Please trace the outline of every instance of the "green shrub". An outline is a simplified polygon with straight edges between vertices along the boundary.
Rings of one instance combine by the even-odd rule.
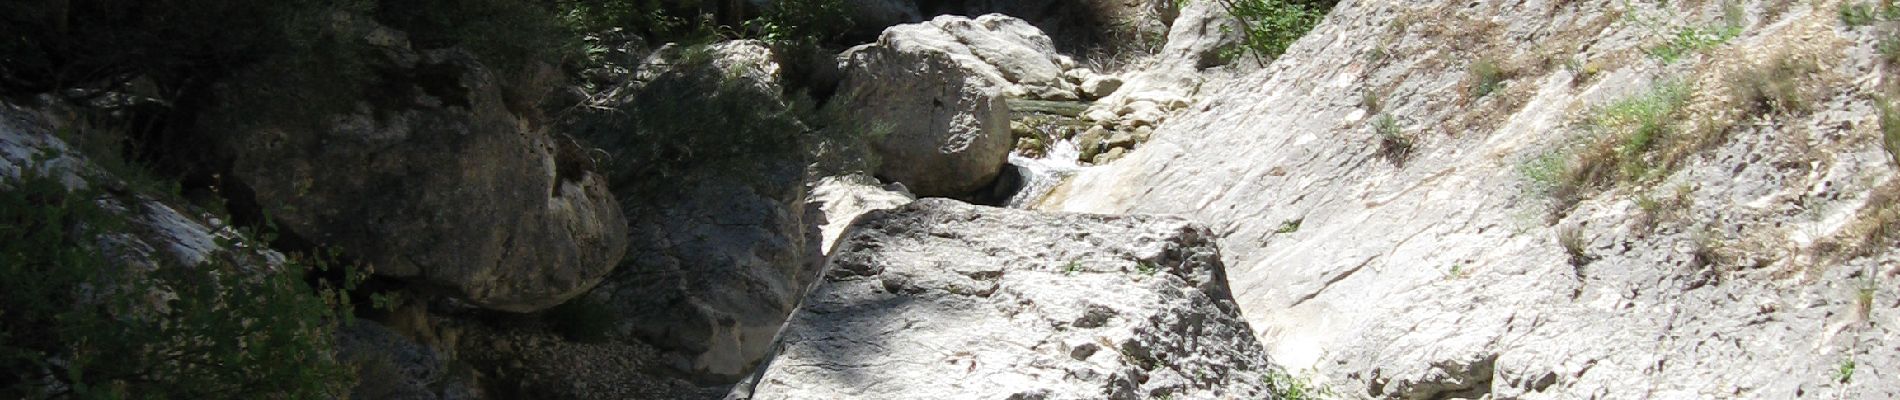
[[[346,296],[333,289],[313,290],[303,279],[305,269],[325,267],[299,258],[275,270],[246,271],[230,254],[213,255],[211,263],[193,266],[169,265],[161,255],[157,269],[148,270],[107,258],[99,250],[113,232],[123,232],[124,219],[100,206],[98,192],[68,190],[57,180],[29,172],[21,179],[0,183],[0,392],[4,398],[337,398],[350,387],[353,370],[333,358],[335,324],[350,317]],[[352,285],[356,278],[346,280],[343,291]]]
[[[1222,53],[1223,58],[1234,59],[1244,55],[1251,55],[1264,62],[1279,57],[1295,42],[1319,24],[1337,1],[1333,0],[1216,0],[1231,15],[1240,21],[1242,37],[1240,47],[1228,49]]]
[[[1690,89],[1688,84],[1680,82],[1669,82],[1658,85],[1647,93],[1617,101],[1597,111],[1588,123],[1605,135],[1600,138],[1614,145],[1614,154],[1586,153],[1587,156],[1613,156],[1614,160],[1584,160],[1584,164],[1617,165],[1622,180],[1642,179],[1649,176],[1651,163],[1646,158],[1659,141],[1676,132],[1679,127],[1682,109],[1688,104]],[[1601,182],[1599,174],[1589,174],[1582,177]]]
[[[1495,91],[1503,86],[1503,82],[1508,78],[1508,74],[1495,60],[1488,58],[1482,58],[1470,64],[1469,71],[1471,86],[1470,97],[1474,99],[1483,97]]]
[[[1400,160],[1408,156],[1413,149],[1414,143],[1410,135],[1405,134],[1396,119],[1390,115],[1381,115],[1374,120],[1373,127],[1380,144],[1380,154],[1394,160]]]

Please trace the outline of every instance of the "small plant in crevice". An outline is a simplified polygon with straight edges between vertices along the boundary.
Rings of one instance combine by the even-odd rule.
[[[1588,243],[1582,227],[1578,225],[1565,225],[1557,228],[1555,235],[1556,241],[1563,250],[1569,262],[1574,266],[1581,266],[1593,261],[1593,257],[1586,252]]]
[[[1468,71],[1470,83],[1469,98],[1475,99],[1484,97],[1503,87],[1505,81],[1510,78],[1510,72],[1501,67],[1497,61],[1488,57],[1479,59],[1468,66]]]
[[[1725,264],[1727,259],[1724,255],[1728,246],[1719,236],[1717,232],[1706,229],[1691,236],[1690,267],[1695,268],[1711,267]]]
[[[1772,57],[1767,63],[1742,70],[1727,79],[1731,97],[1746,115],[1797,114],[1811,111],[1813,99],[1803,90],[1810,86],[1809,79],[1821,71],[1820,65],[1810,60],[1804,60],[1784,54]]]
[[[1665,64],[1672,64],[1686,57],[1700,52],[1704,50],[1725,44],[1738,36],[1743,32],[1746,22],[1746,14],[1740,3],[1729,2],[1724,5],[1724,18],[1718,25],[1703,27],[1686,26],[1676,28],[1665,43],[1648,49],[1649,54]]]
[[[1294,218],[1296,219],[1285,220],[1276,228],[1275,233],[1282,234],[1287,234],[1299,231],[1303,222],[1303,218]]]
[[[1854,290],[1853,316],[1855,321],[1862,323],[1870,324],[1873,322],[1872,315],[1875,298],[1879,287],[1877,282],[1872,278],[1873,274],[1869,273],[1867,277],[1860,279],[1855,286]]]
[[[1066,275],[1076,275],[1082,272],[1083,269],[1080,260],[1070,260],[1064,267],[1062,272]]]
[[[1840,361],[1836,368],[1834,377],[1837,382],[1844,384],[1851,383],[1857,367],[1857,363],[1852,355],[1850,355]]]
[[[1896,110],[1892,102],[1887,97],[1876,97],[1875,102],[1881,134],[1881,143],[1882,147],[1896,167],[1900,167],[1900,110]]]
[[[1139,274],[1151,276],[1156,274],[1160,270],[1159,266],[1154,263],[1146,261],[1137,261],[1135,268]]]
[[[1316,385],[1306,379],[1300,378],[1279,369],[1271,369],[1261,375],[1261,383],[1277,398],[1283,400],[1312,400],[1336,396],[1330,389]]]
[[[1361,94],[1360,106],[1368,113],[1377,114],[1383,112],[1383,100],[1381,95],[1369,89]]]
[[[1396,118],[1389,115],[1381,115],[1374,120],[1372,127],[1379,141],[1380,147],[1379,154],[1397,162],[1402,162],[1412,152],[1414,145],[1413,139],[1403,132]]]
[[[1451,265],[1445,275],[1447,279],[1455,280],[1458,279],[1462,279],[1470,276],[1470,270],[1462,263],[1456,263]]]

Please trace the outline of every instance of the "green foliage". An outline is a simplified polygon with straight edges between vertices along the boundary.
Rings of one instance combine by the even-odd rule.
[[[1139,274],[1153,276],[1161,269],[1157,265],[1151,262],[1143,261],[1138,261],[1136,264],[1136,270]]]
[[[1900,167],[1900,111],[1896,110],[1890,99],[1882,97],[1875,100],[1875,104],[1878,111],[1880,129],[1882,136],[1881,144],[1883,148],[1889,155],[1896,167]]]
[[[1272,397],[1283,400],[1311,400],[1335,397],[1331,390],[1315,385],[1308,381],[1294,376],[1282,370],[1274,369],[1265,373],[1261,378],[1262,382],[1274,396]]]
[[[1410,154],[1414,146],[1413,139],[1403,132],[1396,118],[1389,115],[1381,115],[1373,121],[1374,131],[1379,140],[1381,154],[1393,160],[1401,160]]]
[[[1893,1],[1882,1],[1878,4],[1863,3],[1859,4],[1842,4],[1838,10],[1839,17],[1842,23],[1850,27],[1856,27],[1870,25],[1876,22],[1900,20],[1900,7],[1896,7]]]
[[[1080,260],[1072,260],[1064,266],[1063,271],[1064,275],[1075,275],[1080,273],[1083,269]]]
[[[1234,59],[1244,55],[1251,55],[1262,61],[1279,57],[1296,41],[1319,24],[1337,1],[1333,0],[1216,0],[1231,15],[1240,20],[1242,39],[1239,48],[1225,49],[1222,53],[1223,58]]]
[[[550,309],[543,315],[543,319],[558,333],[571,340],[586,342],[601,342],[610,338],[621,319],[608,305],[589,296],[583,295]]]
[[[100,206],[98,192],[68,190],[57,180],[28,171],[21,179],[0,184],[0,393],[0,398],[69,397],[91,399],[148,398],[332,398],[342,396],[350,385],[353,371],[332,357],[334,324],[349,317],[347,298],[340,291],[350,289],[361,275],[346,279],[342,287],[314,290],[302,280],[305,270],[327,268],[325,263],[302,258],[269,270],[246,270],[229,254],[214,254],[210,263],[193,266],[169,265],[161,255],[157,268],[150,270],[105,257],[99,247],[108,233],[121,231],[125,220]]]
[[[1677,27],[1666,43],[1649,49],[1648,53],[1666,64],[1672,64],[1687,56],[1724,44],[1740,35],[1745,27],[1745,14],[1738,3],[1726,3],[1724,9],[1725,13],[1723,21],[1718,25],[1707,27],[1695,27],[1691,26]]]
[[[1300,229],[1303,222],[1303,217],[1294,219],[1283,221],[1275,231],[1276,233],[1283,234],[1292,233],[1296,232]]]
[[[853,23],[849,18],[843,0],[782,0],[771,3],[760,17],[747,22],[747,26],[757,38],[772,44],[778,49],[815,49],[822,43],[836,39],[851,29]]]
[[[1838,365],[1835,372],[1835,378],[1837,382],[1845,384],[1852,381],[1857,365],[1853,357],[1849,356],[1841,361]]]
[[[1470,79],[1472,83],[1470,97],[1474,99],[1484,97],[1502,87],[1504,82],[1508,77],[1507,72],[1502,69],[1496,61],[1490,58],[1482,58],[1470,64],[1469,71]]]
[[[1677,81],[1660,84],[1642,95],[1620,100],[1598,110],[1588,123],[1604,133],[1602,139],[1614,145],[1614,154],[1608,159],[1602,159],[1603,153],[1591,153],[1585,155],[1599,157],[1581,162],[1584,166],[1616,165],[1620,176],[1601,168],[1590,168],[1590,172],[1576,177],[1590,182],[1607,182],[1603,178],[1618,177],[1624,180],[1635,180],[1649,177],[1651,162],[1646,158],[1659,141],[1676,132],[1682,119],[1681,110],[1687,105],[1691,91],[1688,84]]]

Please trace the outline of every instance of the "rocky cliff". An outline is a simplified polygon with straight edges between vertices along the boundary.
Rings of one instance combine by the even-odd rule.
[[[1044,210],[1181,214],[1207,222],[1218,235],[1241,308],[1278,363],[1310,371],[1344,396],[1380,398],[1879,398],[1893,396],[1894,276],[1890,211],[1896,166],[1881,138],[1895,129],[1876,105],[1887,95],[1893,66],[1879,56],[1892,26],[1856,26],[1842,16],[1877,7],[1853,2],[1426,2],[1342,2],[1317,28],[1264,70],[1210,84],[1196,103],[1159,127],[1150,143],[1113,164],[1083,172],[1042,203]]]

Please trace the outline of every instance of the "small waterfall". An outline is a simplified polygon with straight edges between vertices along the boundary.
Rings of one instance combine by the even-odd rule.
[[[1048,154],[1042,158],[1025,157],[1017,153],[1010,154],[1008,162],[1021,179],[1021,187],[1010,197],[1004,206],[1018,209],[1027,208],[1039,201],[1067,178],[1083,168],[1077,161],[1081,152],[1071,140],[1060,140],[1048,146]]]

